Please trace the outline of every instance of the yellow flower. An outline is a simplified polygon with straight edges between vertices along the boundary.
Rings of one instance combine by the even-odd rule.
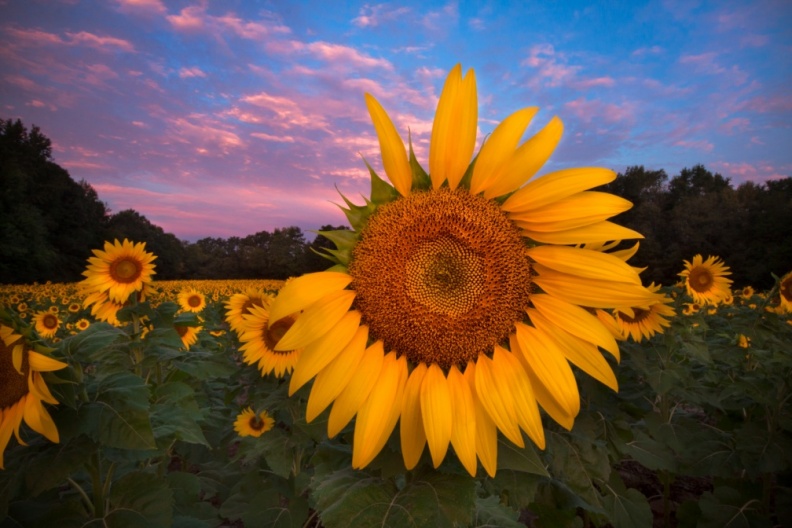
[[[640,234],[607,221],[632,205],[613,195],[588,190],[614,180],[613,171],[596,168],[567,169],[532,179],[560,141],[563,125],[555,117],[533,137],[518,145],[537,108],[518,109],[493,130],[472,164],[477,128],[477,102],[474,72],[464,75],[459,64],[449,73],[438,103],[429,146],[429,175],[409,153],[384,108],[368,93],[365,98],[381,146],[383,167],[393,188],[371,171],[372,196],[363,207],[346,201],[345,212],[354,230],[325,232],[338,248],[329,254],[338,264],[326,272],[306,274],[285,284],[269,310],[269,329],[289,315],[297,319],[274,347],[274,352],[302,349],[290,381],[291,395],[313,379],[305,417],[310,422],[331,405],[327,434],[333,438],[356,416],[353,441],[352,467],[363,468],[379,453],[399,421],[402,454],[408,470],[416,466],[427,444],[435,468],[443,461],[450,445],[471,476],[477,474],[477,457],[489,475],[496,474],[498,429],[517,446],[524,447],[523,431],[541,449],[546,445],[539,407],[569,430],[581,406],[572,363],[616,391],[617,381],[599,346],[618,358],[618,346],[613,336],[589,309],[624,309],[652,306],[663,298],[643,287],[636,271],[616,256],[572,245],[639,238]]]
[[[244,316],[250,314],[251,307],[256,306],[263,306],[264,300],[267,295],[262,291],[251,288],[244,292],[232,295],[226,303],[226,320],[229,324],[231,328],[237,332],[243,331],[245,324]]]
[[[80,303],[70,303],[68,309],[69,313],[76,313],[80,311],[82,307],[81,307]]]
[[[740,296],[744,299],[750,299],[755,293],[755,292],[754,288],[750,286],[746,286],[740,290]]]
[[[274,421],[265,410],[257,414],[249,407],[239,414],[234,424],[234,429],[240,437],[244,437],[248,436],[259,437],[264,433],[272,429],[274,425]]]
[[[60,326],[61,322],[56,314],[48,310],[46,311],[39,312],[34,316],[33,321],[36,330],[39,335],[46,338],[50,338],[54,337]]]
[[[730,286],[732,281],[725,276],[732,274],[729,269],[719,257],[711,256],[704,260],[701,255],[695,255],[692,262],[685,261],[685,270],[678,274],[685,279],[685,286],[689,295],[699,304],[717,304],[725,300],[731,295]]]
[[[644,338],[649,339],[657,333],[663,333],[663,328],[670,326],[670,321],[665,317],[674,317],[676,314],[673,308],[667,305],[672,302],[672,299],[663,294],[663,300],[646,308],[633,308],[633,314],[631,315],[616,311],[614,315],[620,330],[624,336],[631,336],[635,342],[641,342]],[[652,284],[646,288],[655,293],[660,289],[660,285]]]
[[[242,345],[240,349],[243,353],[243,360],[249,365],[257,365],[263,376],[272,373],[277,377],[283,377],[292,371],[300,356],[302,349],[284,350],[276,350],[276,346],[283,336],[291,327],[296,319],[292,316],[287,316],[269,325],[269,308],[272,301],[272,296],[264,296],[262,299],[263,305],[251,305],[248,314],[244,315],[244,325],[239,334],[239,338]]]
[[[198,335],[202,327],[198,327],[175,325],[175,328],[181,339],[184,346],[187,350],[198,341]]]
[[[738,345],[743,348],[749,348],[751,345],[751,339],[743,334],[739,334],[738,341]]]
[[[699,312],[701,308],[701,305],[697,303],[685,303],[685,307],[683,310],[683,314],[687,315],[691,315]]]
[[[787,312],[792,312],[792,270],[781,278],[779,289],[780,303],[780,307]]]
[[[194,288],[187,288],[180,292],[177,297],[178,303],[183,310],[196,313],[201,312],[206,306],[205,295]]]
[[[145,243],[134,243],[124,239],[123,244],[117,240],[113,243],[105,242],[104,250],[92,250],[95,256],[88,259],[89,264],[83,274],[86,278],[79,284],[87,291],[107,293],[109,300],[116,303],[122,304],[127,301],[131,293],[141,291],[145,285],[151,283],[155,265],[151,263],[157,258],[152,254],[145,251]]]
[[[25,445],[18,432],[23,420],[35,431],[43,435],[56,444],[59,440],[58,430],[42,402],[57,404],[57,400],[53,397],[40,373],[65,368],[67,364],[35,351],[30,348],[22,336],[16,333],[13,328],[0,323],[0,469],[4,469],[3,454],[13,432],[20,444]]]
[[[83,318],[80,318],[75,324],[76,329],[80,331],[86,330],[90,325],[90,323],[87,319]]]

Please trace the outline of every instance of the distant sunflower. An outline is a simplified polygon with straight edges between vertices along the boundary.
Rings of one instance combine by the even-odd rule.
[[[244,437],[248,436],[259,437],[274,427],[274,421],[265,410],[257,414],[249,407],[239,414],[234,424],[234,429],[240,437]]]
[[[780,301],[780,307],[787,312],[792,312],[792,270],[782,277],[779,287]]]
[[[571,363],[615,390],[616,378],[599,347],[617,356],[619,349],[612,335],[588,309],[648,307],[662,298],[643,287],[636,271],[616,256],[571,245],[640,238],[640,234],[607,221],[632,205],[624,199],[588,189],[613,181],[614,172],[597,168],[567,169],[531,179],[556,148],[564,127],[556,117],[532,138],[517,146],[537,108],[525,108],[510,115],[491,133],[472,164],[477,132],[477,99],[474,73],[463,75],[459,64],[449,74],[439,100],[430,139],[428,175],[407,150],[386,111],[368,93],[365,100],[381,146],[383,167],[393,187],[371,171],[372,194],[363,207],[346,200],[345,212],[354,230],[323,232],[338,247],[328,255],[337,263],[330,271],[306,274],[284,285],[269,311],[269,328],[290,315],[297,320],[273,348],[277,351],[303,349],[290,380],[291,395],[314,378],[305,416],[310,422],[331,405],[327,435],[336,436],[356,414],[351,466],[362,469],[380,452],[399,420],[402,455],[407,469],[415,468],[427,443],[434,467],[442,462],[451,444],[468,473],[477,474],[477,456],[488,474],[494,475],[497,467],[497,431],[522,448],[524,431],[539,448],[546,446],[539,405],[562,426],[570,430],[581,404]]]
[[[177,297],[178,303],[183,310],[189,312],[200,313],[206,306],[206,302],[205,295],[194,288],[187,288],[180,292]]]
[[[79,304],[81,303],[71,302],[68,307],[68,311],[71,313],[78,313],[82,308],[83,307]]]
[[[184,346],[188,351],[198,340],[198,335],[202,327],[184,326],[180,325],[176,325],[175,328],[180,337]]]
[[[745,300],[749,299],[755,295],[755,291],[753,287],[751,286],[746,286],[741,289],[739,293],[741,298]]]
[[[60,327],[61,322],[57,315],[51,311],[46,311],[38,312],[33,318],[33,323],[38,334],[43,337],[48,338],[54,337]]]
[[[263,305],[252,305],[249,309],[249,313],[244,316],[244,326],[238,335],[242,345],[240,349],[243,353],[243,360],[248,364],[258,366],[262,376],[272,373],[277,377],[282,377],[292,372],[300,356],[302,349],[285,350],[276,350],[276,346],[285,333],[290,329],[296,319],[292,316],[287,316],[269,326],[269,307],[272,300],[272,296],[265,296],[262,301]]]
[[[145,243],[133,243],[124,238],[124,241],[105,242],[104,250],[92,250],[95,256],[88,259],[89,264],[83,274],[86,278],[79,284],[88,291],[107,293],[110,301],[121,304],[127,301],[131,293],[141,291],[145,284],[151,284],[155,266],[152,262],[157,258],[153,254],[145,251]]]
[[[78,331],[82,331],[85,330],[90,327],[90,323],[87,319],[83,318],[81,318],[75,323],[75,327]]]
[[[670,297],[664,295],[662,301],[651,305],[647,308],[634,308],[632,316],[618,311],[615,312],[615,319],[621,332],[625,337],[630,336],[636,342],[641,342],[644,338],[649,339],[657,333],[663,333],[665,327],[670,326],[670,322],[667,318],[673,318],[676,314],[673,308],[667,305],[673,301]],[[653,283],[647,287],[650,291],[655,292],[659,291],[660,286]]]
[[[242,293],[237,293],[231,296],[225,304],[226,308],[226,320],[231,328],[237,332],[244,331],[245,321],[244,316],[250,314],[252,306],[263,306],[265,298],[270,297],[264,291],[251,288]]]
[[[56,444],[59,440],[58,430],[42,402],[57,404],[57,400],[53,397],[40,373],[42,372],[60,370],[68,365],[32,349],[21,335],[16,333],[12,327],[0,323],[0,469],[4,469],[3,454],[13,433],[20,444],[25,444],[18,433],[23,420],[35,431],[41,434]]]
[[[731,295],[730,286],[732,281],[725,276],[732,274],[720,257],[710,256],[704,261],[701,255],[695,255],[691,262],[685,261],[685,270],[678,274],[685,279],[685,286],[689,295],[693,298],[696,303],[705,304],[718,304]]]

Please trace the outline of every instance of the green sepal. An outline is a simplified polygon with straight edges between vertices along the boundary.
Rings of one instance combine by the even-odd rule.
[[[465,172],[457,188],[463,188],[470,191],[470,186],[474,169],[478,157],[478,153],[471,162]]]
[[[351,251],[347,250],[335,250],[327,248],[323,248],[319,251],[313,248],[310,248],[311,251],[319,256],[327,259],[336,264],[347,266],[349,263],[351,256]]]
[[[339,205],[353,229],[359,233],[368,224],[368,218],[376,209],[377,205],[367,200],[365,205],[360,206],[353,203],[349,200],[339,191],[339,193],[346,204],[347,208]]]
[[[427,190],[431,189],[432,185],[429,175],[418,162],[415,156],[411,139],[411,132],[408,131],[409,153],[409,161],[412,172],[412,190]]]
[[[317,234],[325,237],[335,244],[337,249],[322,248],[319,251],[311,248],[314,253],[335,263],[347,266],[350,262],[352,250],[357,242],[358,238],[358,233],[354,231],[343,229],[345,230],[321,231],[316,231]]]
[[[363,160],[370,173],[371,179],[371,192],[370,201],[375,204],[379,205],[391,202],[398,198],[399,194],[394,187],[382,179],[378,175],[369,164],[364,157]]]

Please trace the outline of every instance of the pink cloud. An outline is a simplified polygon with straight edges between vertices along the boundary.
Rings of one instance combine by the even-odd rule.
[[[191,78],[198,77],[205,78],[207,74],[200,69],[201,68],[195,67],[187,68],[183,66],[179,71],[179,78]]]
[[[720,125],[719,129],[722,133],[731,135],[737,131],[741,132],[746,130],[750,124],[750,121],[746,118],[733,118]]]
[[[639,48],[633,51],[631,55],[637,57],[648,55],[655,55],[663,53],[664,49],[659,46],[655,45],[650,47],[645,47]]]
[[[143,12],[159,14],[165,13],[167,9],[160,0],[115,0],[119,7],[119,10],[123,12]]]
[[[321,114],[309,112],[300,104],[294,100],[287,97],[271,95],[265,92],[243,97],[239,100],[264,110],[268,112],[268,117],[256,117],[261,123],[265,120],[270,124],[284,128],[290,128],[294,127],[327,130],[328,124],[325,117]],[[276,118],[274,122],[271,117]]]
[[[745,109],[763,113],[785,112],[792,111],[792,96],[786,95],[782,95],[778,96],[757,96],[739,105],[739,109]]]
[[[352,20],[353,24],[359,27],[376,27],[386,22],[395,20],[410,12],[410,9],[406,7],[389,8],[388,4],[379,4],[372,6],[366,4],[361,8],[357,17]]]
[[[272,135],[264,133],[251,133],[250,136],[258,138],[267,141],[287,143],[294,143],[295,141],[294,137],[286,135]]]
[[[612,87],[617,83],[614,79],[608,76],[603,76],[605,77],[600,77],[580,80],[574,83],[574,86],[579,89],[587,89],[595,87]]]
[[[84,31],[76,33],[65,32],[67,39],[56,34],[36,29],[23,29],[12,27],[7,27],[3,30],[11,36],[12,41],[17,44],[21,44],[30,46],[53,45],[82,45],[101,50],[115,49],[128,52],[134,52],[135,48],[129,41],[115,37],[105,36],[100,36]]]
[[[533,45],[529,51],[529,56],[522,61],[521,65],[537,69],[539,77],[547,81],[547,85],[553,87],[558,86],[574,77],[581,67],[577,66],[571,66],[567,65],[564,55],[557,53],[552,45],[547,44]]]
[[[765,161],[760,161],[755,163],[739,162],[719,162],[712,163],[713,168],[725,176],[741,181],[748,181],[761,182],[789,177],[792,176],[792,164],[777,166]]]
[[[77,33],[65,33],[71,39],[71,43],[85,45],[100,50],[117,49],[128,52],[134,52],[135,48],[129,41],[119,38],[104,36],[100,36],[84,31]]]
[[[714,149],[714,145],[710,142],[706,140],[699,140],[693,141],[683,140],[679,140],[675,142],[674,141],[673,145],[687,149],[698,150],[705,152],[710,152]]]
[[[361,53],[354,48],[346,46],[319,41],[305,45],[306,49],[317,57],[336,64],[343,64],[345,68],[381,68],[389,71],[393,70],[393,66],[387,59],[377,59]]]
[[[205,25],[205,7],[194,5],[183,8],[178,15],[170,15],[166,16],[166,20],[176,29],[182,31],[193,31],[203,29]]]
[[[203,5],[198,6],[194,5],[183,8],[177,15],[169,15],[165,17],[175,30],[190,32],[206,31],[218,36],[227,30],[242,38],[252,40],[262,40],[269,36],[276,34],[287,34],[291,32],[289,28],[273,20],[251,21],[244,20],[230,12],[222,16],[211,15],[206,12],[207,6]]]
[[[187,118],[179,117],[168,119],[171,130],[170,136],[179,142],[197,144],[205,148],[211,152],[215,152],[218,148],[225,154],[232,148],[239,148],[244,146],[242,139],[226,125],[210,119],[203,115],[195,114]]]
[[[599,121],[603,121],[607,123],[630,122],[634,121],[634,114],[632,106],[627,104],[618,105],[611,103],[605,103],[599,100],[587,100],[582,97],[564,104],[564,109],[574,115],[584,123],[590,123]]]

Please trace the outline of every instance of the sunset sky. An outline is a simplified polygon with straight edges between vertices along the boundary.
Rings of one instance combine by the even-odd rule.
[[[789,1],[457,2],[418,1],[391,3],[335,2],[108,0],[0,0],[0,119],[20,118],[26,126],[37,125],[53,142],[54,161],[67,169],[75,180],[87,180],[113,212],[132,208],[180,239],[241,236],[294,224],[306,230],[346,222],[336,203],[339,190],[357,202],[368,189],[368,174],[361,156],[379,168],[378,143],[364,103],[365,91],[378,98],[405,139],[409,128],[419,161],[426,164],[433,115],[444,76],[457,63],[474,70],[478,82],[480,139],[511,112],[528,105],[541,107],[527,134],[534,134],[555,114],[565,123],[564,137],[542,173],[573,166],[604,166],[619,171],[633,164],[666,171],[670,177],[699,162],[736,184],[792,176],[792,6]]]

